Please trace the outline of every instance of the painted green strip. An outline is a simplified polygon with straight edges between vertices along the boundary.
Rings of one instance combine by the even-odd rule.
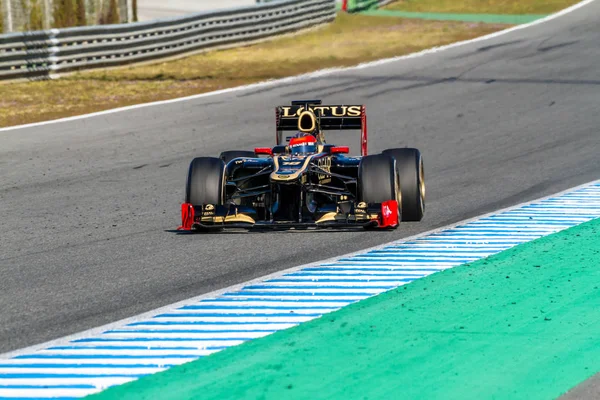
[[[600,219],[520,246],[490,258],[435,274],[381,295],[355,304],[306,324],[228,349],[203,359],[91,396],[95,400],[122,399],[367,399],[391,398],[414,399],[552,399],[600,370],[600,270],[598,263],[600,252]]]
[[[348,0],[348,12],[358,12],[368,10],[376,10],[378,7],[378,1],[376,0]]]
[[[460,14],[440,13],[418,12],[410,12],[391,10],[368,10],[360,13],[363,15],[372,16],[397,17],[431,20],[453,21],[472,22],[494,23],[505,24],[519,24],[528,23],[547,16],[545,15],[519,15],[497,14]]]

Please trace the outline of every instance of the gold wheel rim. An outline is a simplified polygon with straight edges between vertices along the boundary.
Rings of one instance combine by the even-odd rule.
[[[426,193],[425,182],[425,177],[423,164],[423,160],[421,157],[419,164],[419,184],[420,198],[420,202],[421,210],[424,210],[425,206],[425,197]]]
[[[396,200],[398,204],[398,210],[400,213],[401,215],[402,205],[401,207],[402,201],[402,194],[400,184],[399,175],[398,173],[394,174],[396,175],[395,182],[396,180]]]

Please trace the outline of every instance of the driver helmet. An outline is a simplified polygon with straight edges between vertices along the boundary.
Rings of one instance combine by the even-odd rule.
[[[317,140],[315,136],[307,134],[300,132],[300,133],[291,138],[289,144],[290,153],[293,155],[300,155],[313,154],[317,152]]]

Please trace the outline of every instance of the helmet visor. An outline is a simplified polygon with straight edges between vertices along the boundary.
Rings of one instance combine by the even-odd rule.
[[[295,155],[308,154],[316,153],[317,149],[317,147],[316,143],[297,143],[299,144],[294,144],[290,145],[290,150],[291,154]]]

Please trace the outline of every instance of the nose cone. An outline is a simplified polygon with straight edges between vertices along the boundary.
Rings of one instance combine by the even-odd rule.
[[[299,179],[301,175],[308,165],[308,159],[292,157],[277,157],[274,161],[274,169],[270,176],[271,181],[276,182],[287,182],[289,183],[294,182]]]

